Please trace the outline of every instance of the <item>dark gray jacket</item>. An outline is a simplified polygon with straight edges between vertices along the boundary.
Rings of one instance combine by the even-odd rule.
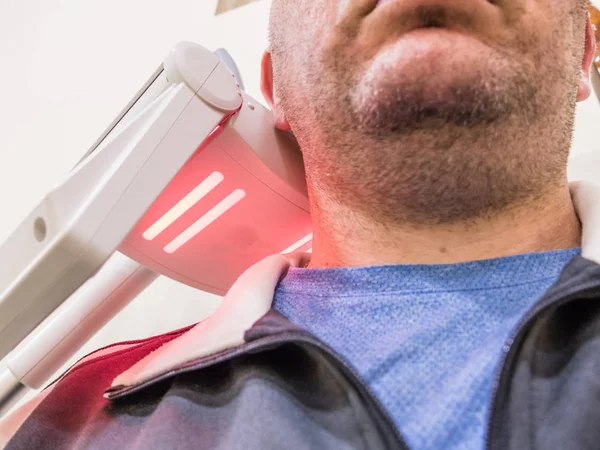
[[[87,357],[51,386],[33,405],[7,445],[8,449],[307,449],[400,449],[407,448],[388,414],[351,366],[323,343],[270,308],[273,291],[281,274],[291,264],[300,264],[301,254],[288,258],[276,255],[257,264],[242,276],[227,295],[220,309],[210,318],[194,326],[154,338],[112,346]],[[579,255],[568,264],[557,282],[525,316],[503,349],[503,356],[495,378],[487,437],[487,449],[600,449],[600,265]]]

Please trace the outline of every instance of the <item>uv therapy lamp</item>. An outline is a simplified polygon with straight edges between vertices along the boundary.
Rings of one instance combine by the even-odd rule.
[[[0,247],[0,259],[12,262],[0,270],[0,358],[6,360],[8,369],[0,375],[0,414],[8,409],[27,387],[40,388],[64,362],[104,324],[160,274],[210,293],[224,294],[246,268],[268,255],[310,248],[312,228],[301,154],[292,135],[274,129],[271,112],[244,92],[224,59],[196,44],[185,42],[176,45],[153,76],[62,183],[57,184]]]

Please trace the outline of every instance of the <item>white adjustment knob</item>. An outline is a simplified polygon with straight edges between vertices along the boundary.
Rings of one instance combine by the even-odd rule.
[[[195,92],[197,96],[210,105],[222,111],[235,111],[240,107],[243,100],[239,86],[229,70],[216,54],[197,44],[189,42],[180,42],[169,53],[165,59],[163,64],[167,80],[171,82],[183,82]]]

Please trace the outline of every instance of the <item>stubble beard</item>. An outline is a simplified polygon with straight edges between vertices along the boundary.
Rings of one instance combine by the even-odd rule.
[[[313,135],[321,139],[316,146],[314,140],[303,145],[307,169],[317,196],[329,199],[385,224],[407,223],[417,226],[433,226],[494,217],[515,206],[536,202],[564,178],[573,126],[574,105],[567,104],[568,95],[557,95],[555,90],[564,86],[564,73],[547,73],[541,82],[536,68],[517,63],[509,64],[505,57],[490,58],[467,71],[459,60],[454,67],[451,61],[443,63],[449,72],[463,75],[446,77],[430,67],[430,76],[423,76],[424,71],[409,73],[379,71],[372,75],[349,70],[348,62],[339,56],[317,59],[321,64],[310,69],[311,111],[316,127],[327,128]]]

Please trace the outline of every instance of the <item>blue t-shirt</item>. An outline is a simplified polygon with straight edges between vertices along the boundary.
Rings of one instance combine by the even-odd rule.
[[[503,346],[517,323],[555,281],[570,259],[581,252],[578,248],[447,265],[404,265],[324,269],[290,269],[277,287],[273,306],[295,323],[310,331],[348,360],[358,371],[391,415],[411,449],[484,449],[486,428],[491,400],[492,379],[500,359]]]

